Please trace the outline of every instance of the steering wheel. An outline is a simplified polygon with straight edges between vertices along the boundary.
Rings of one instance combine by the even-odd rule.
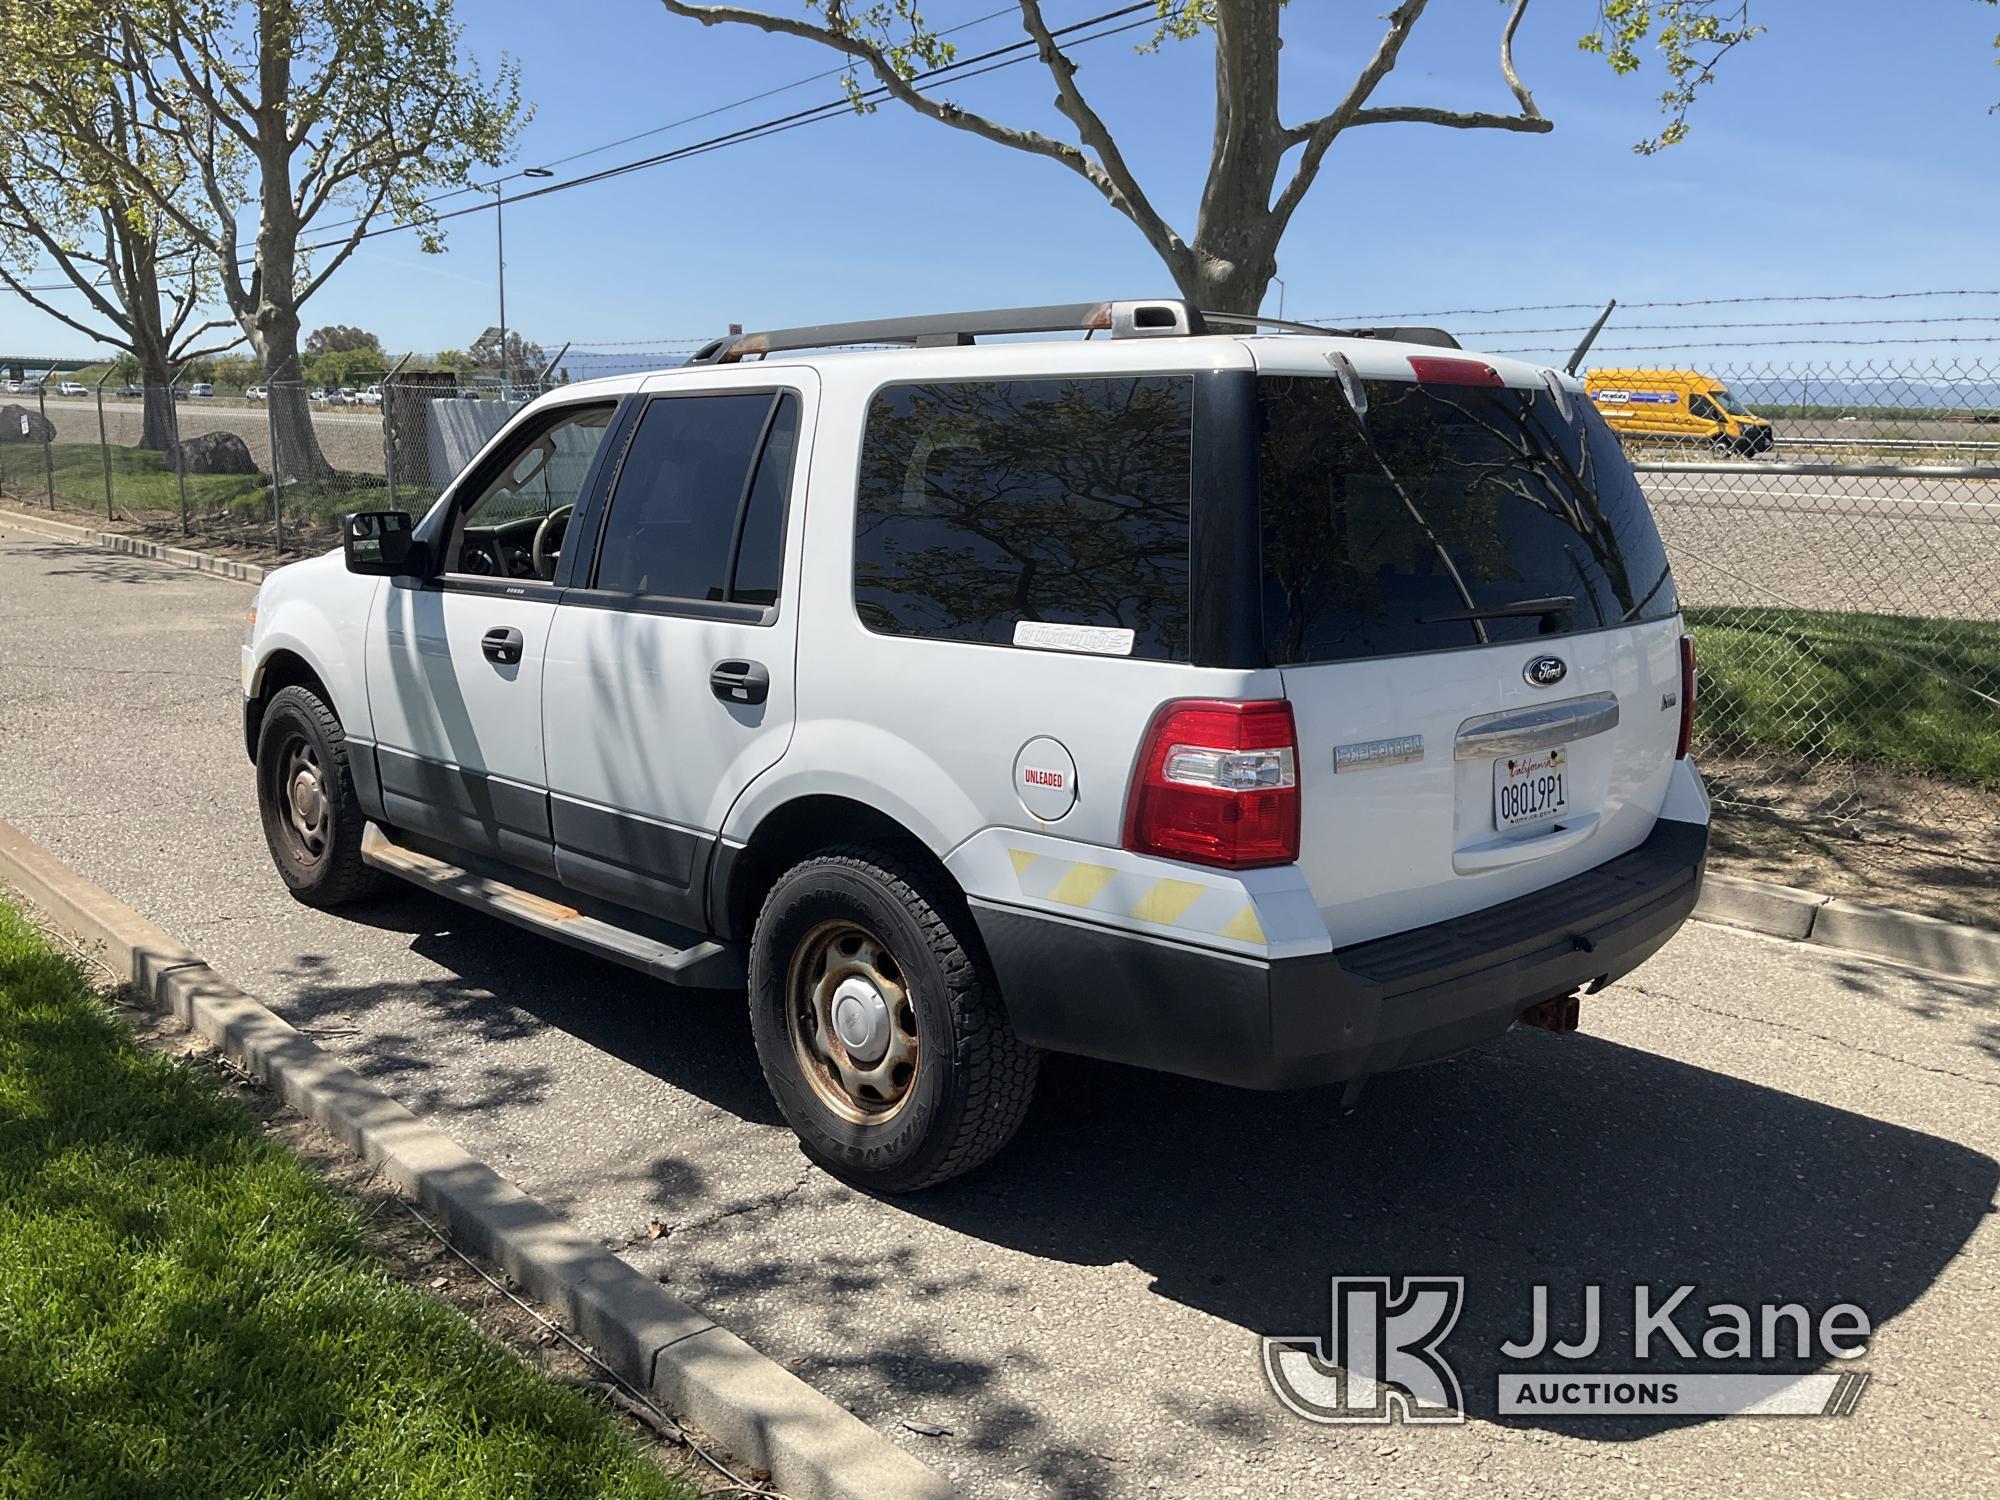
[[[544,579],[552,579],[556,561],[560,555],[560,546],[550,546],[552,534],[559,523],[566,525],[567,519],[575,507],[573,503],[558,507],[546,515],[536,529],[531,546],[531,561],[536,575]]]

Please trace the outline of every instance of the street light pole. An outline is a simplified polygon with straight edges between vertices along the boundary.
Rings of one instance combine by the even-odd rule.
[[[477,191],[493,191],[496,196],[496,262],[499,320],[501,396],[504,400],[511,390],[511,370],[508,346],[505,293],[504,210],[504,183],[521,177],[548,178],[554,175],[550,169],[543,167],[531,167],[487,183],[470,185]]]
[[[509,388],[509,368],[505,302],[504,211],[504,184],[505,178],[494,184],[496,195],[496,235],[499,317],[501,400],[507,399]]]

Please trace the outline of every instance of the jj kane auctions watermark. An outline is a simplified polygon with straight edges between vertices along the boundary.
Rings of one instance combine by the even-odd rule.
[[[1495,1408],[1498,1415],[1846,1415],[1852,1413],[1869,1378],[1866,1371],[1791,1373],[1755,1368],[1780,1361],[1853,1361],[1867,1354],[1873,1326],[1865,1310],[1844,1301],[1815,1312],[1801,1303],[1695,1303],[1695,1286],[1639,1283],[1630,1288],[1630,1344],[1621,1348],[1606,1337],[1606,1289],[1598,1283],[1581,1287],[1575,1323],[1557,1330],[1549,1285],[1531,1287],[1524,1335],[1498,1343],[1500,1359],[1537,1365],[1496,1375]],[[1452,1276],[1334,1276],[1328,1334],[1263,1339],[1264,1374],[1281,1403],[1298,1416],[1320,1423],[1456,1424],[1465,1421],[1463,1391],[1445,1346],[1466,1305],[1466,1279]],[[1581,1363],[1616,1359],[1629,1352],[1630,1369],[1583,1369]]]

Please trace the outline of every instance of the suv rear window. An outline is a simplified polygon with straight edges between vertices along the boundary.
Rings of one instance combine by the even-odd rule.
[[[869,409],[858,482],[855,581],[857,611],[869,629],[882,633],[1011,645],[1022,622],[1046,622],[1132,631],[1132,656],[1186,660],[1189,647],[1189,527],[1192,379],[1173,376],[904,384],[883,388]]]
[[[1330,661],[1538,639],[1671,616],[1679,609],[1666,557],[1643,495],[1617,440],[1585,397],[1575,396],[1566,419],[1548,391],[1368,380],[1366,421],[1357,418],[1337,379],[1267,376],[1260,379],[1264,626],[1269,659],[1275,664]],[[1511,616],[1489,612],[1532,601],[1569,601]]]

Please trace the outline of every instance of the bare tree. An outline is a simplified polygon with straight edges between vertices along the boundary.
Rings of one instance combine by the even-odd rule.
[[[460,33],[449,0],[132,0],[121,9],[154,56],[138,79],[151,105],[173,121],[173,136],[208,207],[206,217],[186,213],[177,200],[156,199],[158,208],[210,253],[222,302],[259,355],[268,383],[277,472],[289,479],[321,474],[327,467],[312,430],[299,359],[300,310],[383,220],[414,224],[427,251],[441,248],[437,219],[422,194],[439,184],[462,185],[475,164],[498,165],[529,115],[519,99],[518,68],[505,59],[488,79],[460,56]],[[227,164],[241,159],[255,169],[255,240],[245,255],[237,231],[242,202]],[[318,246],[306,244],[307,233],[329,210],[337,217]]]
[[[1498,35],[1498,74],[1512,104],[1499,109],[1464,109],[1425,104],[1375,102],[1430,0],[1403,0],[1388,14],[1380,40],[1345,92],[1316,117],[1287,126],[1278,111],[1283,0],[1154,0],[1161,20],[1153,44],[1212,32],[1215,51],[1215,130],[1192,237],[1184,236],[1155,205],[1127,161],[1115,134],[1079,86],[1071,41],[1051,28],[1040,0],[1018,0],[1021,24],[1055,85],[1054,106],[1075,130],[1074,141],[988,118],[917,86],[918,71],[950,64],[953,44],[927,25],[911,0],[851,7],[838,0],[804,0],[802,16],[780,15],[741,5],[661,0],[668,12],[709,25],[737,24],[821,43],[866,69],[891,98],[927,117],[1003,146],[1047,158],[1079,175],[1140,230],[1186,296],[1205,308],[1246,313],[1256,311],[1275,271],[1279,243],[1338,137],[1362,127],[1393,124],[1539,133],[1552,129],[1517,70],[1514,45],[1531,0],[1509,0]],[[1652,38],[1672,79],[1663,100],[1670,122],[1642,151],[1673,144],[1685,134],[1687,108],[1721,56],[1754,34],[1747,0],[1601,0],[1596,26],[1582,41],[1621,73],[1638,67],[1637,47]]]
[[[175,366],[242,341],[232,319],[200,316],[216,284],[208,256],[180,221],[210,226],[187,189],[182,163],[161,137],[161,121],[135,81],[147,62],[127,27],[77,0],[55,0],[0,13],[0,49],[11,61],[0,73],[0,283],[57,322],[132,356],[145,391],[141,447],[163,451],[173,439],[170,384]],[[237,167],[226,155],[217,162],[218,176],[230,181]],[[177,201],[180,217],[161,212],[156,197]]]

